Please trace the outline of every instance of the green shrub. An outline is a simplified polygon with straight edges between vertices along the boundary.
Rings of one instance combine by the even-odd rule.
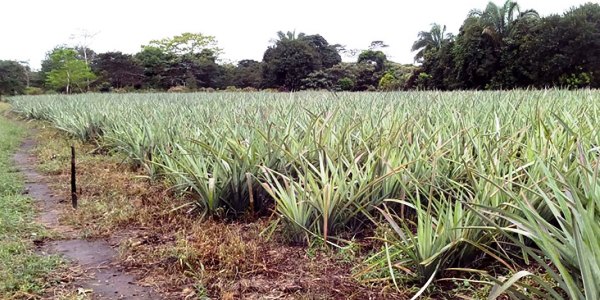
[[[25,92],[26,95],[40,95],[44,94],[44,93],[43,89],[36,87],[27,87],[24,92]]]
[[[355,85],[354,81],[351,79],[347,77],[346,77],[339,79],[337,84],[338,84],[340,90],[345,91],[350,91],[354,89]]]

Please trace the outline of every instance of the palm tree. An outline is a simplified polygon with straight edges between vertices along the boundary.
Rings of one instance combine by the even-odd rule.
[[[469,13],[469,17],[473,17],[478,18],[481,23],[484,27],[483,34],[490,36],[494,41],[499,42],[510,33],[512,28],[516,21],[527,18],[539,18],[539,14],[534,10],[526,10],[521,12],[520,8],[517,2],[509,0],[506,0],[504,4],[500,6],[490,1],[487,5],[484,11],[478,10],[473,10]]]
[[[277,34],[277,38],[272,40],[270,41],[275,44],[280,41],[288,41],[300,39],[304,38],[307,35],[304,33],[298,33],[297,35],[295,30],[293,31],[288,31],[285,33],[282,31],[278,31]]]
[[[450,33],[446,33],[446,25],[442,26],[434,22],[430,31],[422,31],[418,33],[418,40],[414,42],[411,51],[418,51],[415,57],[415,61],[421,61],[424,57],[425,53],[431,49],[438,50],[446,43],[455,37]]]

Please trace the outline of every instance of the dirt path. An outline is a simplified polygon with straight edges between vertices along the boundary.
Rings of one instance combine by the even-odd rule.
[[[39,221],[49,229],[58,231],[68,239],[49,242],[41,246],[41,252],[61,255],[84,269],[88,279],[83,279],[75,282],[75,288],[81,288],[87,290],[92,290],[92,299],[161,299],[161,297],[150,288],[138,285],[134,276],[126,273],[117,264],[117,252],[108,241],[104,240],[89,241],[77,238],[77,232],[70,227],[60,225],[59,219],[61,208],[59,201],[53,194],[46,183],[44,176],[36,171],[36,161],[31,152],[35,145],[35,141],[28,137],[22,144],[19,151],[14,156],[15,163],[25,177],[26,183],[26,193],[36,201],[40,210]]]

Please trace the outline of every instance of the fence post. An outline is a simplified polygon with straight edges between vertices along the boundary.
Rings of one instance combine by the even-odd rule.
[[[76,186],[76,169],[75,152],[75,148],[72,144],[71,149],[71,195],[72,205],[74,209],[77,209],[78,203],[77,193]]]

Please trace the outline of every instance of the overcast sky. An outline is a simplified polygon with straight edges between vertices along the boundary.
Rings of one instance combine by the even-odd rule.
[[[150,40],[176,35],[185,32],[199,32],[215,36],[224,50],[223,58],[232,61],[247,59],[261,60],[264,52],[279,30],[302,32],[309,34],[322,34],[331,44],[338,43],[351,48],[366,49],[372,40],[382,40],[391,46],[384,50],[389,58],[400,63],[412,63],[413,54],[409,50],[419,31],[427,30],[433,22],[447,25],[450,32],[456,33],[470,9],[477,8],[483,9],[488,1],[482,0],[417,0],[411,1],[355,0],[308,0],[300,1],[268,0],[226,0],[204,1],[197,0],[141,1],[115,0],[86,1],[78,0],[2,0],[0,7],[2,14],[0,18],[0,59],[7,59],[28,61],[33,68],[38,68],[47,51],[60,44],[75,44],[69,37],[84,31],[97,34],[89,43],[91,48],[97,52],[116,51],[134,53]],[[519,0],[522,9],[534,8],[542,15],[562,12],[591,0]]]

